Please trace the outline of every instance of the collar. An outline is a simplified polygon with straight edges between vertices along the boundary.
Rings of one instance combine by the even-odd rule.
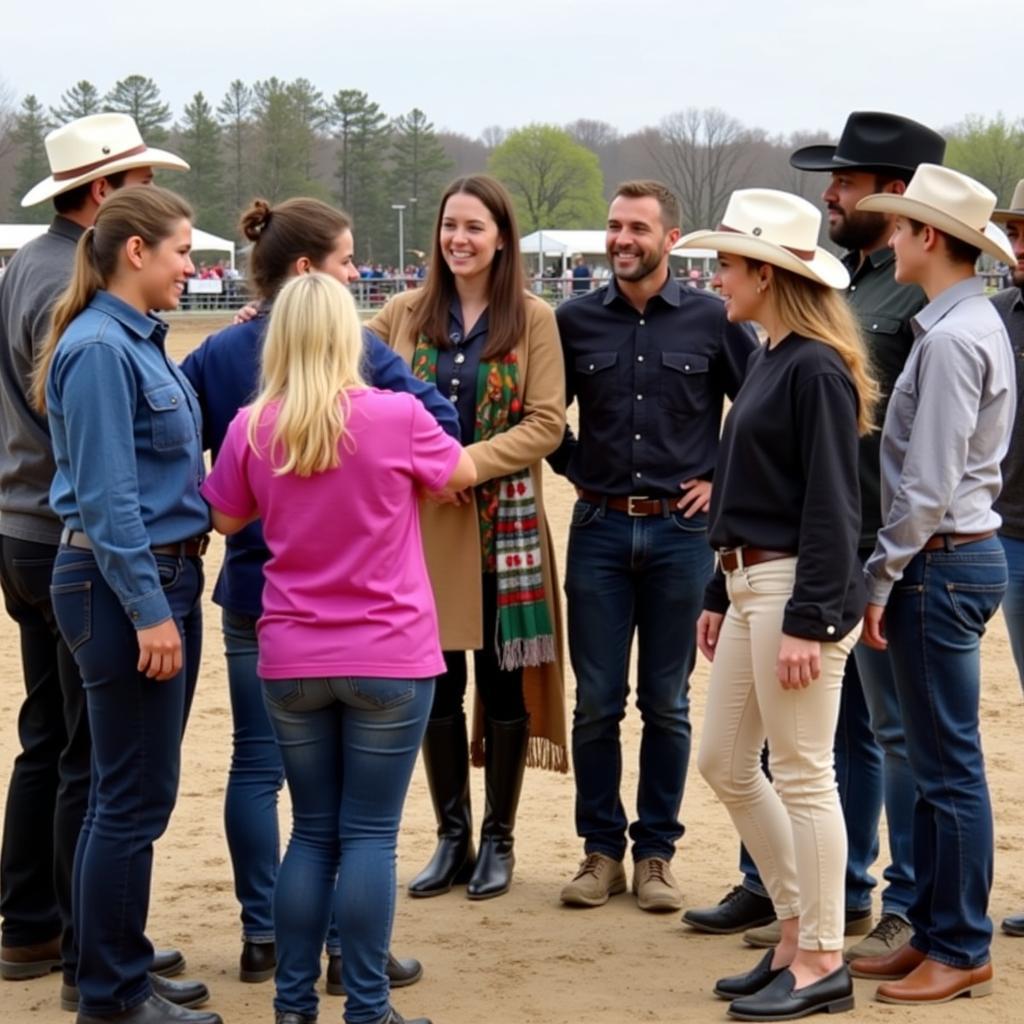
[[[88,306],[114,318],[127,330],[139,338],[152,340],[162,345],[168,330],[168,325],[152,314],[144,314],[105,290],[98,290]]]
[[[984,285],[981,278],[975,275],[948,288],[925,306],[911,320],[915,339],[933,328],[960,303],[968,298],[984,296]]]
[[[467,336],[461,338],[461,343],[465,344],[488,331],[488,324],[489,306],[482,313]],[[456,323],[460,336],[464,331],[464,322],[460,300],[457,295],[453,295],[449,305],[449,315]],[[451,335],[451,329],[448,334]]]
[[[49,228],[49,233],[68,239],[76,243],[84,233],[85,228],[71,220],[59,214],[53,218]]]
[[[674,278],[669,268],[666,280],[662,288],[654,297],[660,298],[670,306],[679,307],[681,300],[681,287],[678,280]],[[626,300],[619,289],[617,283],[617,278],[613,275],[609,280],[606,293],[602,303],[607,306],[617,299]]]
[[[869,272],[886,268],[895,262],[895,253],[886,245],[871,251],[865,260],[861,263],[859,250],[849,251],[842,257],[842,261],[849,272],[852,280]]]

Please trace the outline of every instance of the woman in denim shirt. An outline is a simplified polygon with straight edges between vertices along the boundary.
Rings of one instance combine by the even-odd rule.
[[[93,768],[89,805],[77,852],[73,890],[74,917],[79,933],[79,1024],[115,1019],[121,1024],[220,1024],[219,1015],[175,1007],[154,994],[148,971],[154,951],[145,936],[154,842],[165,830],[175,802],[180,766],[180,744],[197,678],[201,645],[202,554],[210,519],[199,489],[203,476],[200,409],[190,385],[164,351],[167,325],[147,311],[177,307],[191,265],[191,209],[174,193],[154,187],[126,189],[107,200],[79,243],[71,284],[55,308],[51,336],[41,352],[34,398],[48,415],[57,466],[49,500],[65,526],[51,588],[56,621],[79,667],[85,688],[93,741]]]

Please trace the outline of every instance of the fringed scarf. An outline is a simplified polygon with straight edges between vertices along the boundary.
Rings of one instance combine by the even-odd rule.
[[[484,569],[496,573],[498,612],[495,641],[499,663],[505,671],[555,661],[554,633],[547,605],[542,573],[541,548],[537,507],[529,468],[486,482],[476,488],[478,516]],[[517,356],[514,351],[496,360],[480,361],[477,378],[474,441],[489,440],[514,426],[522,417]],[[412,371],[417,378],[436,385],[438,349],[420,334],[413,354]]]

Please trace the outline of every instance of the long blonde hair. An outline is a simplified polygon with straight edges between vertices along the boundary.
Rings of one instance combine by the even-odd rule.
[[[187,202],[174,192],[152,185],[137,185],[118,190],[100,206],[94,225],[86,229],[78,243],[70,282],[54,307],[49,334],[37,354],[31,389],[32,404],[43,414],[46,410],[46,379],[58,341],[71,323],[91,302],[97,291],[107,287],[118,268],[119,257],[128,239],[138,235],[148,247],[155,247],[168,238],[183,219],[191,220],[194,214]]]
[[[361,370],[363,347],[361,323],[352,296],[338,280],[324,273],[299,274],[283,287],[274,302],[263,347],[260,390],[249,411],[247,434],[249,446],[260,457],[269,457],[274,464],[274,475],[293,473],[303,478],[340,465],[339,445],[355,450],[345,425],[350,412],[348,389],[366,386]],[[279,405],[268,447],[260,444],[258,434],[264,409],[275,401]]]
[[[857,322],[844,296],[837,290],[781,268],[773,267],[773,277],[770,291],[778,317],[787,328],[803,336],[821,341],[837,352],[850,372],[858,399],[858,431],[862,436],[875,429],[874,410],[880,396],[878,385],[871,373],[866,348]]]

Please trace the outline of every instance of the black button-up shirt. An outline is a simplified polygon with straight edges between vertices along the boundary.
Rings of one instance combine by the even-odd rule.
[[[439,350],[436,371],[436,386],[455,406],[460,422],[461,443],[466,446],[475,440],[475,428],[477,405],[477,386],[481,356],[488,342],[489,310],[483,312],[467,335],[464,328],[461,304],[456,296],[451,302],[449,313],[449,339],[451,347]]]
[[[549,460],[556,472],[565,473],[576,486],[610,496],[679,497],[679,483],[692,478],[711,479],[715,465],[725,396],[734,397],[740,387],[749,355],[758,347],[756,337],[750,326],[729,323],[719,296],[683,286],[670,276],[641,313],[624,298],[613,279],[605,286],[562,304],[556,312],[566,367],[567,405],[579,399],[579,438],[567,428],[565,441]]]
[[[1003,488],[995,507],[1003,520],[1001,532],[1010,537],[1024,541],[1024,293],[1020,288],[1012,287],[999,292],[991,300],[1002,318],[1005,325],[1013,348],[1017,383],[1017,404],[1010,448],[1002,464]]]

